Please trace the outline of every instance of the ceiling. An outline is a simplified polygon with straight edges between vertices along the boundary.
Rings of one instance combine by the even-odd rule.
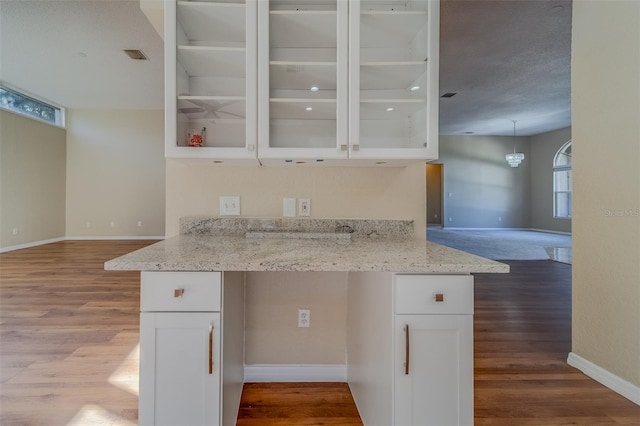
[[[513,135],[513,120],[517,120],[517,136],[532,135],[570,126],[570,86],[571,0],[441,0],[440,95],[449,92],[457,95],[440,99],[440,133],[450,135]],[[139,0],[0,0],[0,78],[4,82],[67,108],[96,108],[163,109],[163,41],[141,11]],[[135,61],[126,56],[122,49],[141,49],[148,57],[149,61]]]

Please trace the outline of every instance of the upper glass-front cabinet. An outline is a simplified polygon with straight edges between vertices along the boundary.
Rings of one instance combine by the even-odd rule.
[[[258,6],[259,44],[258,48],[259,78],[259,157],[266,159],[318,159],[347,158],[348,108],[348,1],[342,0],[260,0]]]
[[[256,158],[257,120],[257,28],[257,0],[185,1],[168,0],[165,4],[165,27],[166,153],[167,157],[189,158],[237,159]]]
[[[350,120],[349,133],[351,158],[394,159],[435,159],[438,155],[438,108],[439,2],[426,0],[350,0]]]
[[[258,159],[273,162],[339,163],[345,161],[349,164],[385,163],[394,164],[438,158],[438,84],[439,0],[239,0],[187,1],[165,0],[166,130],[166,157],[230,160]]]

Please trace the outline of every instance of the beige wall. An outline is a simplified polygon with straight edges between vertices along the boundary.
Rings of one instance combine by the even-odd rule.
[[[450,136],[440,135],[440,162],[444,164],[444,227],[507,228],[529,228],[531,221],[531,178],[530,171],[531,163],[529,147],[529,137],[479,136]],[[519,167],[512,169],[505,160],[505,155],[514,150],[514,141],[518,152],[525,153],[525,159]]]
[[[65,130],[57,127],[15,114],[4,110],[0,110],[0,180],[1,184],[0,197],[0,249],[41,241],[63,238],[65,234],[65,180],[66,158]],[[19,232],[13,236],[14,227]]]
[[[164,235],[165,186],[164,159],[164,114],[162,110],[79,110],[67,110],[67,205],[66,226],[68,238],[119,237],[155,237]],[[143,226],[137,226],[140,220]]]
[[[281,217],[283,197],[311,198],[311,215],[315,218],[355,218],[410,219],[415,221],[416,238],[425,238],[425,163],[419,163],[403,168],[311,167],[264,166],[231,167],[184,163],[176,160],[167,160],[167,215],[166,236],[177,235],[179,217],[189,215],[219,215],[219,195],[241,195],[241,215],[245,217]],[[249,274],[247,284],[246,307],[247,329],[245,358],[248,364],[344,364],[346,348],[346,279],[343,274],[309,274],[282,273],[269,275]],[[307,330],[297,329],[297,308],[311,309],[311,327]]]
[[[640,1],[579,1],[573,3],[572,113],[574,197],[573,238],[573,325],[572,352],[636,386],[640,385],[640,120]]]
[[[571,219],[553,218],[553,161],[558,150],[571,139],[571,127],[537,135],[531,137],[530,151],[531,171],[531,188],[532,228],[571,233]]]

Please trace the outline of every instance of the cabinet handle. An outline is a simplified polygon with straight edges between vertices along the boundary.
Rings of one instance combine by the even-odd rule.
[[[434,301],[437,302],[444,302],[444,294],[442,293],[434,293],[433,296]]]
[[[182,298],[184,294],[184,289],[182,288],[177,288],[179,289],[174,289],[174,298]]]
[[[210,375],[213,374],[213,333],[214,327],[212,323],[210,323],[209,326],[209,345],[208,349],[209,353],[208,367],[208,371]]]
[[[347,151],[348,149],[348,148],[346,144],[342,144],[340,147],[341,151]]]
[[[410,344],[409,329],[409,325],[405,324],[404,330],[405,334],[405,375],[409,374],[410,352]]]
[[[352,150],[355,151],[359,151],[359,144],[355,144],[352,146]]]

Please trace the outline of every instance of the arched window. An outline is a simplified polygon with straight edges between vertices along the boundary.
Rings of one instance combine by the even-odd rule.
[[[554,158],[553,168],[554,202],[554,217],[559,218],[571,218],[572,214],[571,203],[572,200],[571,187],[572,148],[570,140],[559,149]]]

